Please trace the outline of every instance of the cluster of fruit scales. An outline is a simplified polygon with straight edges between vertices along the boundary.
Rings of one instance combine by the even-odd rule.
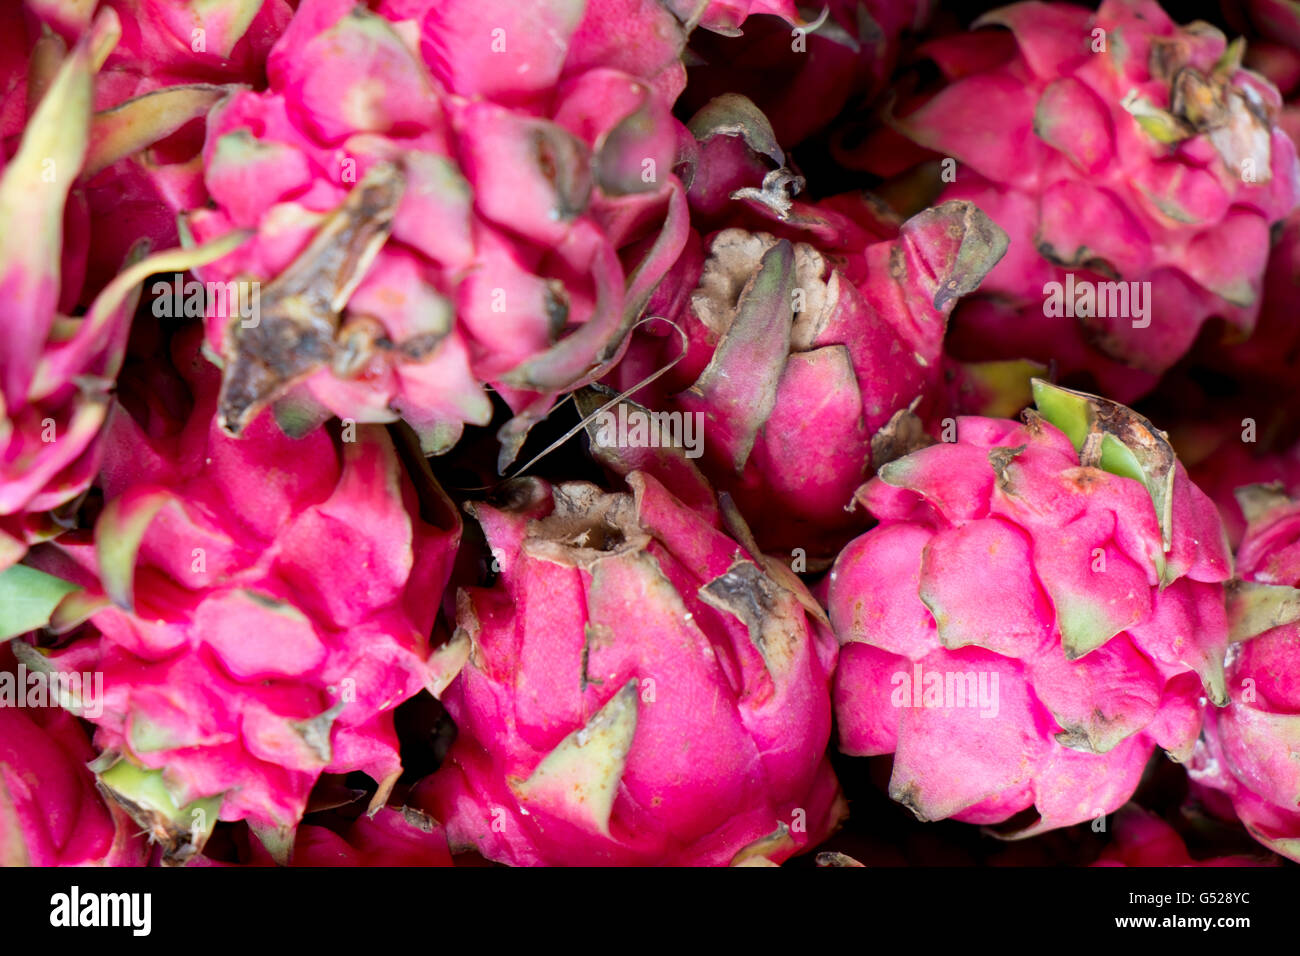
[[[1294,247],[1300,179],[1290,111],[1300,28],[1262,1],[1223,24],[1174,22],[1154,0],[1011,4],[969,20],[929,0],[830,0],[816,16],[788,0],[99,0],[26,0],[0,11],[0,860],[0,864],[450,864],[472,857],[513,865],[775,865],[801,855],[827,864],[932,862],[908,835],[939,820],[951,855],[1133,865],[1300,861],[1300,500]]]

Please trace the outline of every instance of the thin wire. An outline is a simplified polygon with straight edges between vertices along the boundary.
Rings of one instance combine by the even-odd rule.
[[[510,475],[502,478],[494,484],[476,487],[466,487],[454,489],[463,492],[492,491],[521,476],[530,468],[585,429],[586,425],[620,402],[644,388],[668,372],[685,357],[689,349],[689,341],[685,330],[675,322],[662,316],[646,316],[636,322],[627,335],[632,335],[638,327],[652,321],[665,322],[678,332],[681,342],[681,351],[676,358],[630,388],[616,395],[603,405],[584,417],[574,426]],[[539,424],[575,395],[571,391],[547,412],[546,417],[538,420]]]

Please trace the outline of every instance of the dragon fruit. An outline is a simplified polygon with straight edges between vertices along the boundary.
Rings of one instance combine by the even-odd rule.
[[[1006,249],[1006,236],[969,202],[949,202],[898,225],[863,196],[846,195],[806,205],[785,192],[794,179],[763,115],[740,96],[728,96],[706,107],[689,125],[700,141],[690,200],[703,221],[734,222],[701,241],[693,235],[685,254],[651,300],[650,312],[659,319],[638,336],[608,382],[662,413],[694,417],[703,441],[692,453],[711,480],[734,496],[743,513],[766,515],[757,537],[766,550],[802,548],[808,556],[832,555],[857,530],[843,513],[875,463],[910,449],[922,419],[932,418],[944,408],[943,342],[947,316],[960,296],[973,290]],[[685,355],[677,366],[645,392],[636,384],[681,354],[685,337]]]
[[[122,379],[123,404],[109,426],[100,483],[106,502],[92,533],[75,531],[30,552],[28,566],[81,587],[65,597],[52,614],[50,631],[74,633],[57,648],[16,642],[15,651],[29,669],[103,673],[103,701],[96,715],[73,699],[67,705],[97,724],[99,782],[162,844],[167,862],[183,862],[196,852],[217,820],[245,820],[274,854],[286,856],[314,781],[323,772],[363,771],[379,784],[374,806],[381,806],[402,768],[391,716],[395,705],[426,688],[437,693],[458,668],[463,647],[450,644],[430,654],[429,638],[460,535],[460,519],[432,481],[422,495],[402,472],[397,449],[380,426],[346,426],[336,435],[323,428],[297,441],[282,434],[267,415],[251,423],[243,440],[229,439],[215,424],[219,372],[197,353],[202,329],[191,325],[173,338],[180,379],[168,380],[153,361]]]
[[[1104,850],[1094,866],[1117,867],[1225,867],[1270,865],[1267,861],[1240,855],[1214,857],[1202,860],[1194,860],[1176,829],[1158,816],[1133,804],[1128,804],[1118,811],[1115,818],[1113,842]]]
[[[981,295],[956,310],[948,348],[966,359],[1028,358],[1056,364],[1062,377],[1127,402],[1151,390],[1157,377],[1188,351],[1206,320],[1216,316],[1247,335],[1257,322],[1271,227],[1296,208],[1299,176],[1294,145],[1277,123],[1282,100],[1266,79],[1240,67],[1242,47],[1205,22],[1179,28],[1153,0],[1106,0],[1096,13],[1079,6],[1024,2],[986,14],[977,24],[1008,27],[1011,35],[983,31],[934,40],[924,50],[951,82],[934,96],[900,105],[894,123],[914,143],[962,164],[941,197],[971,200],[1010,235],[1010,252],[982,284]]]
[[[1025,423],[973,417],[958,418],[954,438],[890,462],[857,495],[880,523],[841,552],[825,586],[830,619],[842,647],[834,688],[840,750],[852,755],[895,754],[889,794],[924,819],[999,824],[1033,807],[1038,816],[1013,834],[1027,836],[1112,813],[1131,796],[1155,745],[1180,761],[1189,758],[1200,728],[1200,695],[1225,704],[1223,661],[1227,640],[1223,582],[1230,576],[1230,558],[1214,505],[1191,483],[1160,431],[1122,406],[1036,381],[1033,388],[1041,414],[1027,411]]]
[[[1231,699],[1226,707],[1206,713],[1205,730],[1189,770],[1194,782],[1227,796],[1236,814],[1258,841],[1283,856],[1300,862],[1300,589],[1300,503],[1275,488],[1255,486],[1238,491],[1249,527],[1237,553],[1237,581],[1231,594],[1229,616],[1234,644],[1228,656],[1226,680]]]
[[[94,776],[85,766],[96,756],[88,738],[77,719],[49,701],[48,706],[23,706],[32,690],[21,681],[23,674],[15,665],[12,655],[0,648],[0,772],[0,866],[108,865],[113,866],[143,865],[147,857],[145,841],[138,838],[132,823],[123,812],[106,804],[96,788]]]
[[[650,475],[633,471],[626,480],[632,492],[607,493],[590,484],[520,479],[507,506],[471,505],[501,574],[494,586],[462,590],[457,597],[458,632],[471,642],[470,660],[442,698],[459,731],[443,768],[416,788],[411,801],[444,823],[453,851],[470,848],[495,861],[518,865],[775,863],[827,836],[842,814],[838,786],[825,754],[831,719],[829,684],[835,644],[818,619],[822,612],[793,574],[722,531],[718,522],[683,504]],[[741,523],[732,522],[742,542],[748,535]]]
[[[98,437],[110,407],[110,392],[121,361],[141,281],[151,273],[182,270],[228,253],[242,238],[234,233],[207,247],[162,253],[142,261],[138,248],[123,271],[103,288],[83,315],[64,314],[67,304],[76,301],[81,282],[77,233],[64,243],[65,205],[80,171],[109,159],[118,145],[91,136],[140,137],[143,129],[131,118],[90,125],[93,72],[115,41],[121,26],[110,10],[99,18],[55,73],[0,180],[0,310],[0,327],[7,343],[0,357],[0,573],[21,557],[28,543],[58,533],[61,520],[48,514],[76,498],[89,486],[101,453]]]
[[[219,416],[230,434],[239,435],[260,409],[272,404],[285,429],[298,435],[333,414],[362,423],[404,419],[418,431],[426,454],[449,450],[467,423],[487,425],[493,413],[485,385],[490,383],[517,415],[503,436],[502,465],[510,463],[532,424],[544,415],[558,394],[597,374],[614,359],[654,284],[678,256],[687,226],[683,189],[673,173],[681,127],[668,112],[683,83],[681,24],[663,7],[626,0],[517,4],[500,0],[385,0],[371,9],[348,0],[306,0],[268,57],[268,91],[235,93],[209,114],[203,160],[211,207],[191,210],[186,227],[201,240],[250,227],[257,237],[238,252],[197,272],[205,282],[260,282],[260,316],[250,321],[209,309],[208,346],[225,361]],[[643,44],[617,44],[607,22],[624,14]]]

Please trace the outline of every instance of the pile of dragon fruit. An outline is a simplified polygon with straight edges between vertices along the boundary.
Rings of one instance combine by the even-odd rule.
[[[12,0],[0,14],[0,865],[60,865],[1290,865],[1300,854],[1300,1],[983,4],[881,0]]]

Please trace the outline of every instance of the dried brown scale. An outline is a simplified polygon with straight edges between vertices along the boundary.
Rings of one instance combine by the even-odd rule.
[[[871,460],[876,468],[921,448],[931,445],[935,441],[925,431],[924,424],[913,410],[918,402],[914,401],[911,407],[899,410],[891,418],[888,423],[871,437]]]
[[[387,240],[404,185],[403,173],[390,163],[375,166],[333,213],[329,215],[305,250],[261,293],[258,324],[245,327],[242,317],[231,318],[226,331],[226,352],[233,357],[227,361],[219,404],[219,421],[231,434],[238,435],[260,410],[316,370],[333,364],[341,345],[335,338],[346,302],[362,279],[380,246]],[[364,356],[342,363],[349,370],[365,360]]]

